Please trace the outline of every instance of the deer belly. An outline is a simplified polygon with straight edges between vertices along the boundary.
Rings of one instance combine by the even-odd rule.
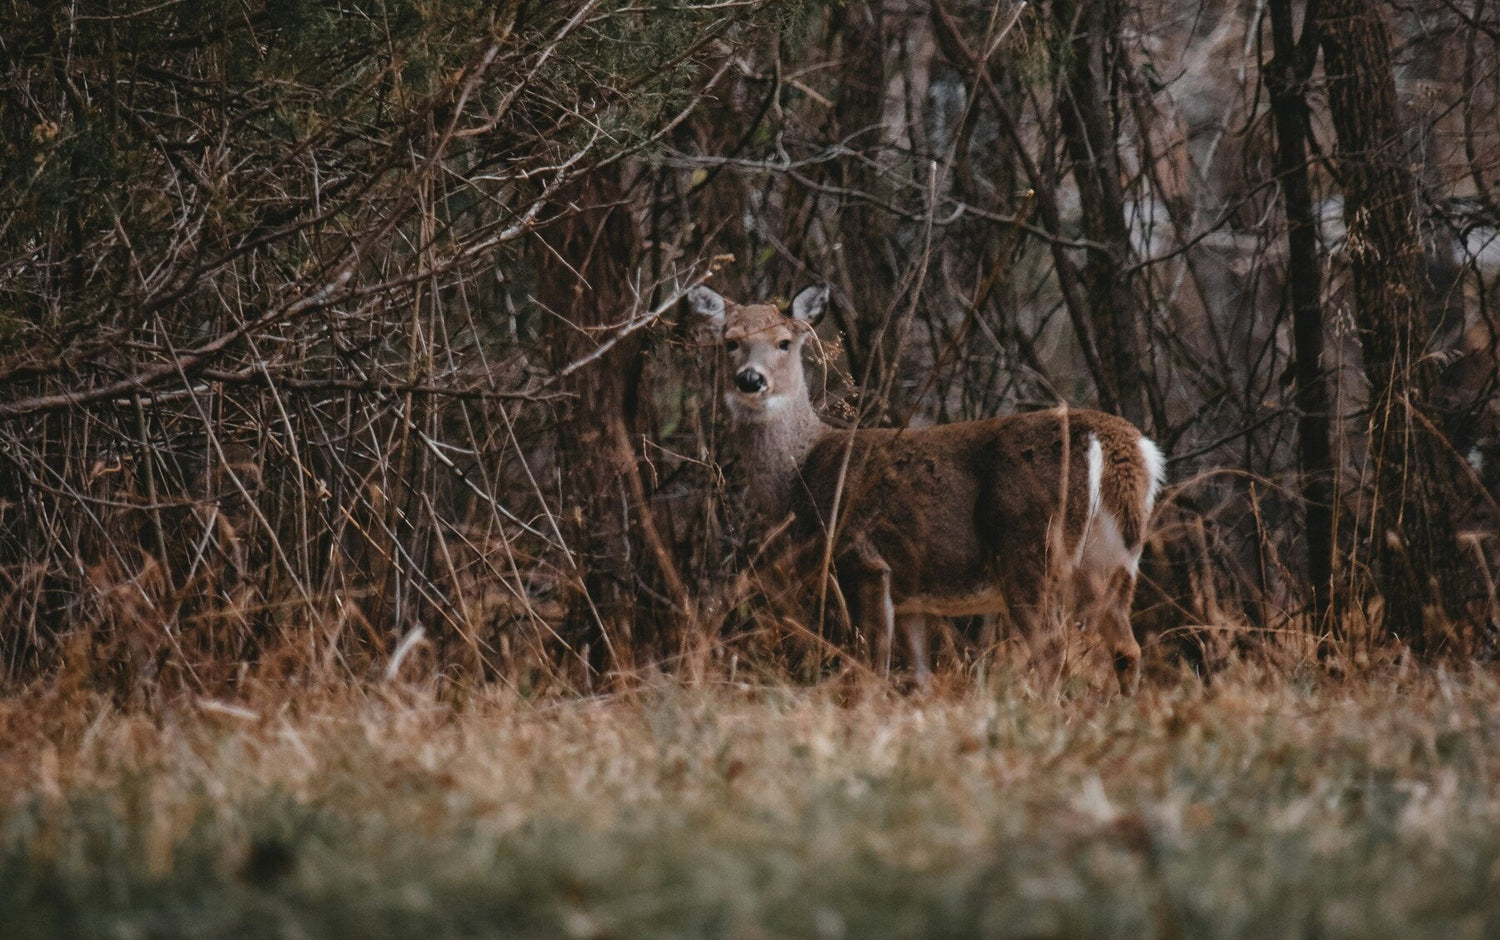
[[[998,586],[985,585],[968,590],[949,593],[938,593],[920,594],[895,599],[895,611],[898,616],[920,614],[947,617],[958,617],[1002,613],[1007,610],[1004,595]]]

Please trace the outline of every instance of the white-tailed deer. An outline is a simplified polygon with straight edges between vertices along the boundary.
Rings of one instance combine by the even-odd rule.
[[[898,621],[908,643],[918,682],[927,682],[927,617],[1003,614],[1023,633],[1037,659],[1049,645],[1049,610],[1059,592],[1072,594],[1074,613],[1098,631],[1111,655],[1122,690],[1135,688],[1140,652],[1129,618],[1143,538],[1165,471],[1160,450],[1125,419],[1095,411],[1062,409],[924,428],[845,430],[824,423],[811,404],[801,359],[802,346],[829,302],[826,287],[809,287],[795,296],[788,316],[771,304],[737,304],[700,285],[687,294],[693,311],[716,324],[730,365],[727,399],[741,456],[748,468],[750,502],[759,515],[774,523],[793,513],[802,538],[830,548],[830,558],[857,625],[877,641],[886,670]]]

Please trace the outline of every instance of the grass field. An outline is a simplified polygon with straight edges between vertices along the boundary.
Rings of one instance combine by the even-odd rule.
[[[6,937],[445,936],[553,937],[1211,936],[1500,937],[1500,687],[1493,672],[1411,671],[1337,682],[1317,672],[1240,665],[1206,685],[1192,676],[1154,683],[1129,700],[1080,687],[1041,697],[1014,674],[921,697],[900,697],[869,681],[820,687],[650,684],[620,696],[529,701],[498,689],[460,696],[384,686],[252,696],[235,704],[196,700],[129,714],[94,699],[42,690],[0,701],[0,933]]]

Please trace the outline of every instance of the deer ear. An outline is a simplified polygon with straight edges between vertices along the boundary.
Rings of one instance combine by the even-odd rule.
[[[805,288],[794,297],[790,310],[791,318],[805,322],[810,326],[816,326],[828,309],[829,288],[825,285],[816,285]]]
[[[693,313],[712,322],[722,329],[726,316],[726,302],[722,295],[705,286],[699,285],[689,289],[686,295]]]

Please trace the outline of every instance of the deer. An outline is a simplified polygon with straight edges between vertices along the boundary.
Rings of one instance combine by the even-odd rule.
[[[1122,693],[1132,694],[1139,682],[1141,649],[1129,620],[1146,530],[1166,474],[1162,451],[1129,421],[1104,412],[1064,407],[966,422],[903,428],[838,428],[821,417],[812,404],[802,361],[803,346],[829,307],[829,289],[817,284],[797,292],[786,314],[772,302],[737,304],[701,283],[686,291],[690,309],[712,327],[727,359],[725,399],[732,425],[731,438],[748,470],[747,500],[753,515],[768,523],[790,522],[794,540],[824,548],[793,557],[818,560],[834,574],[856,630],[876,641],[881,670],[889,677],[896,630],[901,627],[918,687],[929,687],[929,618],[1002,615],[1022,634],[1037,665],[1049,657],[1054,597],[1065,596],[1084,627],[1096,629],[1109,655]]]

